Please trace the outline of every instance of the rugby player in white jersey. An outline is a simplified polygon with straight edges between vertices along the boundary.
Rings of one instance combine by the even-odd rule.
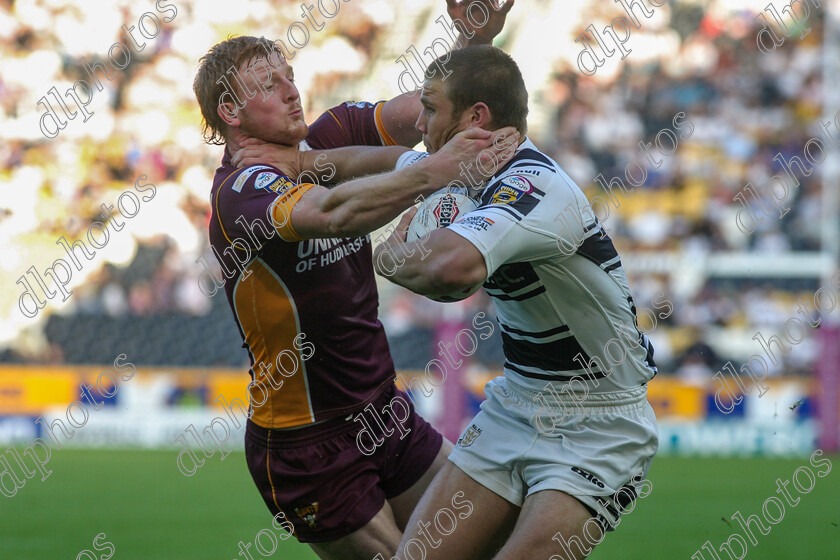
[[[487,398],[415,509],[397,553],[399,560],[422,557],[426,560],[500,560],[584,558],[651,487],[645,479],[658,446],[656,417],[646,398],[646,384],[656,373],[651,342],[638,330],[632,296],[617,251],[579,188],[558,164],[542,153],[526,138],[527,94],[520,71],[510,57],[495,47],[473,47],[453,53],[446,67],[453,72],[445,81],[427,79],[420,98],[424,108],[416,124],[430,153],[436,151],[455,134],[474,125],[490,130],[514,125],[523,136],[516,155],[485,184],[478,207],[448,227],[431,231],[421,251],[405,240],[405,230],[414,212],[406,213],[392,237],[378,248],[373,261],[379,265],[383,249],[391,251],[402,266],[377,270],[393,282],[421,294],[433,296],[453,294],[481,283],[494,302],[504,344],[504,375],[489,382],[485,390]],[[474,505],[470,516],[442,522],[436,534],[429,527],[459,491]],[[423,157],[409,152],[398,165],[406,165]]]

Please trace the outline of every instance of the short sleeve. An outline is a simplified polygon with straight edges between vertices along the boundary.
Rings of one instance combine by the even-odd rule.
[[[315,186],[313,183],[301,183],[278,195],[272,203],[270,209],[272,222],[277,232],[284,241],[291,242],[300,241],[304,239],[297,233],[292,224],[291,215],[292,210],[306,192]]]
[[[482,194],[480,206],[451,225],[449,229],[470,241],[483,255],[489,278],[500,266],[507,263],[524,262],[553,257],[569,256],[562,251],[563,239],[572,240],[580,237],[578,221],[558,219],[558,211],[568,204],[578,207],[579,202],[572,191],[556,184],[546,185],[524,175],[515,173],[506,175],[490,183]]]
[[[365,102],[346,102],[330,109],[323,113],[310,127],[307,141],[310,146],[316,149],[328,149],[356,145],[380,146],[397,145],[387,132],[383,124],[381,115],[384,102],[375,103]]]
[[[315,186],[310,183],[296,184],[275,167],[266,165],[254,165],[232,172],[224,181],[216,192],[213,201],[215,218],[219,221],[220,229],[229,243],[239,238],[238,243],[245,243],[250,249],[255,250],[278,233],[285,241],[297,241],[299,237],[292,227],[290,217],[293,206],[298,202],[305,192]]]
[[[398,159],[395,166],[395,170],[398,171],[408,167],[430,156],[425,152],[418,152],[410,150],[402,154]]]

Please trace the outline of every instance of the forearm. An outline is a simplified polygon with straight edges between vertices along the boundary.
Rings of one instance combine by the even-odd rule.
[[[378,246],[374,253],[374,266],[377,273],[387,278],[392,282],[416,293],[428,296],[437,296],[448,295],[478,285],[484,281],[487,271],[482,254],[468,241],[450,230],[444,228],[431,231],[427,238],[408,243],[395,231],[388,240]],[[400,226],[408,226],[404,220]]]
[[[497,140],[511,133],[518,139],[518,134],[509,127],[493,132],[474,127],[459,133],[434,154],[414,164],[397,171],[355,179],[341,184],[330,190],[318,185],[307,186],[302,199],[298,194],[291,217],[296,234],[304,238],[351,236],[364,235],[383,225],[392,219],[402,210],[414,204],[420,195],[428,195],[438,190],[459,176],[465,163],[475,161],[484,154],[488,153],[502,161],[512,154],[506,145],[497,145]]]
[[[332,233],[338,236],[353,236],[366,234],[388,223],[402,211],[414,204],[419,196],[426,196],[439,189],[440,185],[433,181],[425,166],[417,164],[399,171],[364,177],[346,182],[330,190],[321,200],[319,210],[329,216],[329,226]]]
[[[402,245],[383,243],[378,246],[374,254],[374,264],[376,272],[390,281],[411,291],[423,295],[444,295],[454,291],[451,287],[446,285],[438,272],[439,268],[439,263],[433,249],[418,247],[418,243],[411,243],[407,245]]]
[[[393,170],[400,155],[409,150],[402,146],[377,147],[371,146],[351,146],[328,150],[314,150],[303,153],[303,164],[305,173],[312,173],[315,183],[323,184],[328,183],[340,183],[368,175],[381,173]]]

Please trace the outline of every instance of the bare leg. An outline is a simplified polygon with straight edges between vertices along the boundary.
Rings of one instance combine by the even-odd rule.
[[[400,531],[404,531],[407,524],[411,516],[423,494],[429,486],[437,473],[448,463],[447,457],[453,448],[453,444],[444,438],[441,448],[432,464],[423,476],[410,488],[398,496],[389,500],[389,502],[393,510],[396,523]]]
[[[340,539],[324,543],[310,543],[311,547],[322,560],[372,560],[380,553],[385,560],[390,560],[395,554],[403,531],[419,500],[435,476],[448,462],[447,458],[453,447],[452,443],[444,439],[441,448],[432,464],[423,476],[410,488],[398,496],[386,502],[383,507],[365,527]]]
[[[397,553],[397,558],[404,559],[409,557],[420,558],[420,547],[426,552],[425,560],[485,560],[495,553],[513,528],[520,508],[507,501],[475,481],[448,460],[424,494],[411,517]]]
[[[373,560],[376,555],[381,553],[386,560],[390,559],[396,551],[401,535],[401,531],[396,525],[393,512],[387,500],[381,509],[368,524],[353,533],[333,541],[321,543],[309,543],[309,545],[322,560]]]
[[[527,497],[524,503],[515,528],[510,538],[493,560],[519,560],[523,558],[553,558],[557,560],[581,560],[587,557],[596,544],[602,541],[604,535],[599,525],[584,506],[578,500],[563,492],[554,490],[544,490]]]

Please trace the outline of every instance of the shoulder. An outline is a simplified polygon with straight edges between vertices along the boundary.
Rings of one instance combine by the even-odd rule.
[[[512,197],[519,198],[530,195],[541,199],[547,197],[554,199],[559,198],[577,199],[582,192],[578,185],[574,182],[558,163],[536,148],[531,142],[526,140],[514,156],[497,175],[492,178],[482,196],[482,201],[493,199],[494,195],[496,201],[505,200]]]
[[[546,220],[551,220],[557,211],[553,208],[565,208],[569,203],[577,205],[583,193],[557,163],[537,149],[533,144],[526,140],[506,166],[490,181],[480,197],[480,208],[490,209],[518,223],[527,220],[533,226]]]
[[[344,126],[355,117],[372,117],[375,112],[379,103],[375,103],[363,101],[359,102],[353,101],[346,101],[342,103],[324,111],[313,124],[313,126],[320,123],[329,123],[340,126]]]
[[[481,204],[512,204],[531,198],[542,198],[558,176],[559,166],[549,158],[537,150],[527,139],[519,148],[511,160],[494,176],[489,181],[481,196]]]
[[[219,194],[230,196],[230,192],[240,195],[246,195],[253,194],[255,190],[260,194],[270,193],[276,195],[294,186],[294,182],[274,166],[259,164],[237,169],[227,173],[219,186]]]
[[[498,175],[498,180],[503,180],[508,177],[515,176],[520,176],[527,179],[530,184],[544,190],[549,189],[554,182],[562,179],[564,174],[558,163],[536,148],[531,141],[526,139],[513,157]]]
[[[382,102],[373,103],[367,102],[346,101],[325,111],[310,125],[308,141],[315,149],[326,149],[352,145],[380,145],[384,143],[379,130],[379,123],[381,119]]]

